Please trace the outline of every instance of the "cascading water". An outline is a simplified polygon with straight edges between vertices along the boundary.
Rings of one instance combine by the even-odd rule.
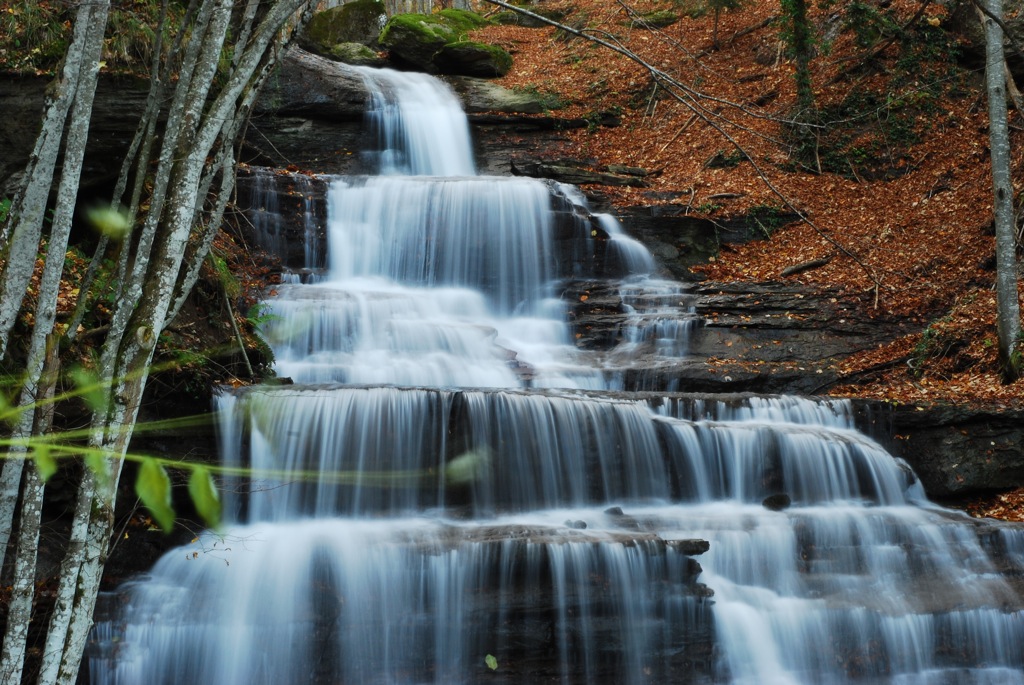
[[[653,271],[650,255],[613,225],[606,229],[627,278],[620,293],[633,316],[617,348],[606,355],[582,356],[572,344],[555,283],[568,269],[554,254],[578,255],[590,232],[559,254],[556,216],[583,212],[583,200],[573,189],[531,180],[474,176],[466,124],[451,95],[428,76],[366,71],[377,92],[369,119],[383,147],[373,153],[385,176],[336,179],[330,191],[329,270],[321,283],[278,287],[266,333],[275,350],[278,373],[301,385],[248,388],[221,397],[224,459],[254,469],[255,479],[226,489],[236,524],[165,556],[149,575],[121,589],[98,614],[90,662],[92,682],[107,685],[299,683],[731,683],[735,685],[877,683],[920,685],[1024,683],[1024,614],[1018,581],[1024,567],[1024,534],[1017,528],[979,525],[928,503],[909,468],[852,427],[848,403],[787,398],[708,399],[606,391],[623,383],[614,366],[635,356],[681,357],[693,322],[682,286],[640,277]]]

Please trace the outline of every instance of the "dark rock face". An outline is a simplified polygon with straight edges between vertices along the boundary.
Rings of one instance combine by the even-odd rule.
[[[239,205],[248,216],[251,233],[246,237],[247,243],[278,257],[283,268],[299,273],[307,266],[307,244],[326,245],[326,206],[324,200],[328,184],[324,177],[299,174],[278,174],[269,169],[244,167],[239,169],[237,175],[237,195]],[[323,268],[324,249],[316,251],[322,260],[313,268]]]
[[[361,78],[352,68],[294,47],[286,52],[275,72],[265,85],[255,106],[241,159],[252,164],[284,167],[291,165],[324,173],[364,173],[358,152],[367,147],[362,122],[368,94]]]
[[[887,446],[892,453],[906,460],[917,474],[930,497],[953,497],[973,493],[1011,488],[1024,483],[1024,410],[1017,409],[998,412],[946,406],[928,408],[867,402],[856,402],[862,424]]]
[[[960,37],[960,46],[964,53],[964,57],[973,64],[984,67],[985,51],[985,37],[984,28],[972,3],[953,3],[947,23],[948,28]],[[1008,65],[1018,80],[1024,75],[1024,59],[1011,43],[1009,39],[1004,39],[1004,46]],[[1024,14],[1004,13],[1004,23],[1011,34],[1018,37],[1024,34]],[[1005,2],[1004,7],[1008,10],[1013,3]]]
[[[143,80],[101,74],[90,124],[90,129],[81,182],[85,192],[113,181],[119,172],[122,159],[129,146],[145,105],[149,84]],[[46,77],[3,75],[0,79],[0,110],[3,114],[3,121],[0,125],[0,197],[12,195],[33,148],[41,121],[46,89],[51,81]],[[58,173],[62,162],[58,160]]]

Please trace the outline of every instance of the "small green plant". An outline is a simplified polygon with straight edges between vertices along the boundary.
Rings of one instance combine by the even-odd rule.
[[[883,11],[873,4],[859,0],[854,0],[846,6],[843,22],[843,28],[853,30],[858,45],[863,48],[870,47],[879,41],[883,36],[898,32],[900,27],[892,18],[891,13]]]
[[[723,205],[708,201],[695,207],[695,211],[699,214],[704,214],[706,215],[711,214],[723,208]]]
[[[211,251],[208,257],[208,261],[217,279],[224,291],[227,297],[233,299],[239,297],[242,291],[241,284],[237,278],[232,272],[225,259]]]
[[[922,332],[921,337],[911,353],[910,358],[907,362],[912,374],[916,377],[922,376],[924,372],[923,368],[927,360],[940,359],[946,356],[957,346],[958,342],[948,329],[952,321],[952,315],[946,315],[930,323]]]
[[[0,200],[0,224],[6,221],[9,215],[12,202],[11,198],[4,198]]]
[[[766,238],[771,236],[777,230],[789,222],[793,221],[793,215],[787,213],[783,208],[773,205],[756,205],[750,209],[747,213],[749,219],[763,233]]]
[[[746,159],[746,154],[739,150],[728,151],[724,150],[718,150],[705,164],[705,168],[732,168],[737,166]]]

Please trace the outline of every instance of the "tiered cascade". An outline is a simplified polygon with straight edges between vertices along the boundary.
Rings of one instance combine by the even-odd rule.
[[[620,371],[634,360],[683,357],[695,317],[687,312],[685,287],[654,279],[652,258],[608,217],[600,218],[619,266],[624,307],[635,313],[616,349],[583,355],[573,346],[558,283],[589,263],[590,218],[565,230],[558,218],[589,216],[578,190],[533,180],[475,176],[466,123],[451,94],[430,77],[365,70],[376,93],[368,120],[380,144],[368,154],[382,176],[334,179],[330,193],[327,272],[277,288],[265,333],[275,349],[278,373],[296,383],[226,392],[220,400],[224,461],[253,468],[255,479],[227,488],[232,526],[164,557],[149,575],[121,589],[98,618],[91,664],[92,682],[107,685],[299,683],[731,683],[737,685],[880,683],[915,685],[1024,683],[1024,613],[1018,580],[1024,567],[1024,533],[1011,527],[980,528],[965,517],[929,504],[909,468],[853,427],[848,403],[794,398],[699,398],[630,394]]]

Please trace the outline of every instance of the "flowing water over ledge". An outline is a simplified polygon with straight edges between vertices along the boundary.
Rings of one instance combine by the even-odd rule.
[[[685,358],[689,331],[698,324],[681,285],[652,279],[653,261],[610,217],[598,217],[623,277],[617,286],[632,315],[615,349],[581,352],[572,343],[558,279],[585,270],[594,247],[585,199],[574,188],[531,180],[475,176],[464,119],[450,94],[427,76],[363,71],[377,93],[367,123],[379,142],[368,155],[383,175],[335,179],[330,192],[327,271],[313,250],[304,273],[277,289],[265,334],[275,349],[278,374],[296,383],[226,392],[220,399],[223,459],[254,469],[254,478],[225,488],[232,526],[169,554],[148,574],[106,598],[97,615],[90,660],[93,684],[397,683],[662,683],[942,685],[1024,683],[1024,532],[1012,526],[981,525],[928,503],[910,468],[853,428],[848,403],[787,397],[716,400],[635,394],[623,381],[635,360]]]

